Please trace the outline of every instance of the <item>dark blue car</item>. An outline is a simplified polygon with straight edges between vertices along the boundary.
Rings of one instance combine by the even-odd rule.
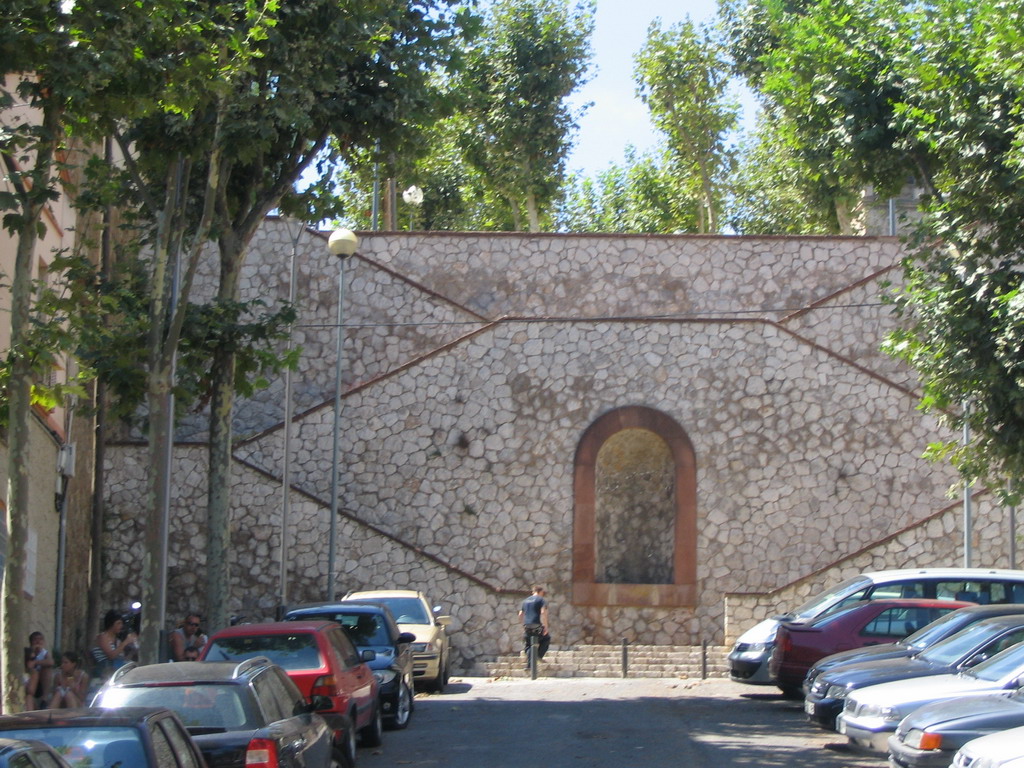
[[[386,606],[374,603],[343,602],[318,604],[294,609],[286,614],[285,619],[291,621],[322,619],[333,621],[341,625],[359,651],[372,650],[376,658],[366,662],[380,683],[380,699],[386,727],[397,730],[407,727],[413,711],[413,659],[412,644],[416,638],[411,632],[401,632],[390,611]]]

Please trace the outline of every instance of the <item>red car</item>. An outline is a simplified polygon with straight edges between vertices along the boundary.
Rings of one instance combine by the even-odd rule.
[[[340,625],[332,621],[316,620],[237,625],[218,631],[210,639],[202,653],[200,661],[240,661],[252,657],[263,656],[284,669],[308,702],[315,696],[327,696],[333,704],[330,708],[317,710],[334,732],[336,746],[348,748],[356,731],[363,746],[379,746],[382,740],[382,720],[377,679]]]
[[[815,662],[828,655],[841,651],[900,640],[949,612],[973,604],[968,602],[931,599],[880,599],[855,603],[805,623],[789,622],[781,624],[777,632],[774,650],[769,663],[769,673],[772,679],[786,695],[796,697],[801,690],[804,677]]]

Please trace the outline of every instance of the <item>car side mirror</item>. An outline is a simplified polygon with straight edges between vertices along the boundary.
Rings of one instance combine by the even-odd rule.
[[[363,662],[368,662],[376,660],[377,655],[375,651],[371,649],[365,649],[360,652],[360,657]]]
[[[403,632],[398,635],[396,642],[399,644],[406,644],[413,643],[416,638],[415,634],[408,632]]]
[[[330,697],[322,695],[315,695],[311,697],[309,704],[305,707],[307,712],[317,712],[326,711],[332,709],[333,703]]]
[[[435,624],[444,627],[448,627],[451,623],[451,617],[447,615],[437,616],[435,619]]]

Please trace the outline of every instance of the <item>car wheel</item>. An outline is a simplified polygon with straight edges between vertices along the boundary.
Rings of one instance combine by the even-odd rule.
[[[375,703],[373,709],[373,715],[370,723],[359,731],[360,744],[365,747],[374,747],[382,745],[382,737],[383,731],[382,718],[379,703]]]
[[[389,729],[396,730],[400,730],[408,727],[412,712],[412,705],[413,695],[406,683],[402,680],[397,699],[394,715],[389,718],[386,725]]]
[[[342,768],[355,768],[356,760],[356,733],[353,721],[346,716],[343,720],[343,725],[341,736],[336,738],[332,751],[332,765]]]
[[[802,687],[786,686],[779,686],[780,689],[784,698],[788,700],[800,700],[804,698]]]

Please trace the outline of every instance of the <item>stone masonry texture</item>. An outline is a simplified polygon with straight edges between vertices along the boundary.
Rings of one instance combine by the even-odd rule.
[[[878,349],[895,320],[881,298],[884,283],[897,279],[902,246],[894,238],[773,238],[415,233],[363,233],[357,255],[345,260],[337,593],[366,588],[420,588],[450,616],[455,669],[468,672],[520,647],[517,607],[532,582],[547,585],[556,648],[592,644],[721,645],[767,613],[864,569],[960,564],[963,544],[958,507],[946,494],[956,477],[948,467],[921,459],[926,444],[944,436],[935,421],[918,413],[912,374]],[[684,607],[577,606],[572,604],[573,460],[581,435],[599,416],[622,406],[645,406],[671,416],[692,440],[697,462],[697,601]],[[326,236],[269,218],[251,245],[242,292],[273,305],[287,297],[292,246],[298,262],[296,342],[303,348],[295,388],[287,546],[288,605],[326,597],[339,261],[326,250]],[[231,606],[249,620],[272,618],[280,601],[284,387],[281,378],[236,407]],[[171,617],[204,608],[206,460],[203,419],[198,414],[182,425],[175,454],[169,607]],[[120,601],[136,589],[145,479],[145,447],[128,439],[108,450],[107,596]],[[977,566],[1007,566],[1006,513],[980,495],[975,529]],[[216,275],[212,258],[200,279],[207,292]]]

